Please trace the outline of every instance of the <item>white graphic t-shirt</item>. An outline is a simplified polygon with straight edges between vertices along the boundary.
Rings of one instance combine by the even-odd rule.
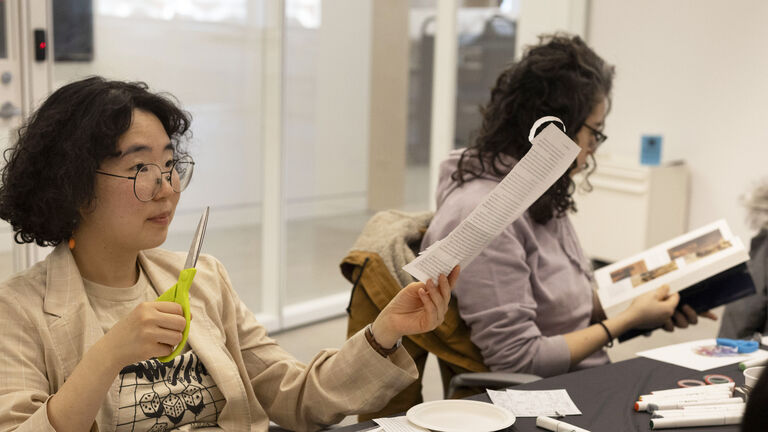
[[[162,432],[174,430],[191,430],[203,427],[214,427],[226,401],[206,368],[192,349],[188,345],[181,354],[168,363],[162,363],[155,358],[124,367],[119,374],[119,404],[117,432]],[[92,307],[105,333],[120,319],[126,315],[142,302],[154,300],[157,295],[142,270],[138,282],[131,288],[114,288],[84,280],[85,289]]]

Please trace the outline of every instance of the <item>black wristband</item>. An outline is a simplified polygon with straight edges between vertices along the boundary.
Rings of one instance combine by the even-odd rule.
[[[604,345],[607,347],[613,347],[613,340],[614,338],[607,327],[602,320],[597,323],[598,324],[603,327],[608,337],[608,342]]]
[[[394,346],[390,348],[385,348],[378,343],[375,338],[372,332],[372,324],[368,324],[365,329],[365,336],[367,340],[373,349],[383,357],[387,357],[395,352],[401,345],[401,340],[398,340]]]

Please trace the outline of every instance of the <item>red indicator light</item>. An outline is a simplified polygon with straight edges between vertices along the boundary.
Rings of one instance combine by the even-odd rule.
[[[34,55],[35,61],[40,62],[46,60],[46,56],[47,42],[46,37],[45,30],[41,29],[34,29],[34,45],[32,45],[34,48]]]

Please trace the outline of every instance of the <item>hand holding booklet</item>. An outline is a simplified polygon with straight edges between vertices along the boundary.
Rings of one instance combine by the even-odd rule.
[[[532,147],[504,178],[469,215],[445,238],[435,243],[423,252],[413,261],[402,268],[419,280],[425,282],[429,279],[437,280],[439,274],[448,274],[457,264],[464,268],[497,236],[511,223],[518,218],[559,178],[565,173],[580,151],[580,147],[553,123],[546,126],[539,134],[534,136],[536,130],[547,122],[563,123],[555,117],[543,117],[535,122],[529,135]]]
[[[626,309],[635,297],[658,288],[666,283],[670,288],[670,292],[680,292],[680,305],[687,304],[697,312],[702,312],[754,293],[754,284],[746,269],[749,254],[740,239],[733,234],[724,219],[713,223],[687,233],[633,256],[599,269],[595,273],[598,297],[607,317],[614,316]],[[619,338],[625,340],[643,333],[638,330],[633,330]]]

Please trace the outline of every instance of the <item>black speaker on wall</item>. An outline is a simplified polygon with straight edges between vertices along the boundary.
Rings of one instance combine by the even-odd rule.
[[[53,27],[54,61],[92,61],[94,48],[93,35],[93,0],[53,0]]]

